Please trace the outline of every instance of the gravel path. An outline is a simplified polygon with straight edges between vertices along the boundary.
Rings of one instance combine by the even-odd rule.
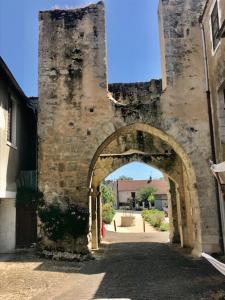
[[[65,291],[61,292],[58,296],[51,299],[74,299],[78,300],[91,299],[99,299],[154,300],[202,300],[225,299],[225,277],[221,275],[210,266],[206,261],[199,259],[194,259],[183,254],[179,251],[165,243],[156,243],[153,235],[153,242],[148,242],[151,238],[151,234],[145,234],[115,233],[109,232],[106,239],[107,247],[103,259],[87,264],[81,271],[83,277],[77,282],[68,285]],[[163,235],[161,232],[161,240]]]
[[[32,253],[10,256],[0,262],[0,299],[15,300],[19,299],[74,300],[108,299],[145,300],[220,300],[225,299],[225,277],[221,275],[203,259],[194,259],[166,243],[166,233],[137,233],[120,233],[108,232],[102,248],[96,255],[96,260],[83,263],[53,262],[48,260],[37,259]]]

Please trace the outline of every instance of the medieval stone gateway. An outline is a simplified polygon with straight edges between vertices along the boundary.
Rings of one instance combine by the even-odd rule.
[[[204,65],[197,62],[202,59],[199,53],[201,36],[198,20],[204,1],[166,1],[160,0],[159,12],[163,75],[163,80],[152,80],[144,83],[108,84],[107,79],[104,6],[102,2],[83,8],[72,10],[55,10],[40,12],[39,67],[39,112],[38,125],[39,145],[38,172],[39,188],[44,194],[44,198],[47,205],[55,199],[62,202],[66,199],[90,208],[89,234],[74,240],[70,238],[56,242],[51,241],[42,233],[40,244],[44,247],[59,248],[69,251],[85,251],[90,247],[96,248],[99,242],[100,220],[100,199],[99,184],[112,171],[129,162],[137,160],[156,167],[168,176],[170,184],[170,207],[171,241],[180,242],[182,246],[190,247],[197,256],[201,251],[209,252],[220,252],[220,237],[214,181],[209,171],[208,162],[211,157],[211,151],[204,79]],[[174,26],[174,15],[176,10],[177,22]]]

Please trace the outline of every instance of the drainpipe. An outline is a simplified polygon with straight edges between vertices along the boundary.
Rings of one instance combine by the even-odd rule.
[[[206,77],[206,87],[207,105],[208,109],[209,127],[211,144],[212,158],[214,164],[218,163],[217,162],[215,140],[215,134],[213,120],[212,105],[211,100],[211,96],[209,84],[209,78],[208,63],[206,47],[205,34],[204,26],[202,22],[202,18],[199,19],[199,20],[202,36],[203,51],[204,57],[205,79]],[[220,196],[218,184],[216,178],[214,178],[216,191],[217,207],[218,220],[219,224],[219,228],[220,244],[222,252],[224,253],[224,240],[223,235],[222,216],[221,209]]]

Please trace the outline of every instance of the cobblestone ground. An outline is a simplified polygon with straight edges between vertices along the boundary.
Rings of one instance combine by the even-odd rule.
[[[194,259],[166,243],[167,233],[119,233],[107,232],[107,236],[101,250],[97,255],[96,260],[83,263],[75,263],[55,262],[37,259],[31,254],[18,255],[4,258],[9,261],[0,261],[0,299],[49,299],[72,300],[99,299],[162,300],[166,299],[177,300],[220,300],[225,299],[225,277],[221,275],[203,259]]]

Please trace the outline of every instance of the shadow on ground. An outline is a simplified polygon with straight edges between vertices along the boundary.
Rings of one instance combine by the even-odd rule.
[[[155,243],[121,243],[111,245],[106,258],[102,261],[94,265],[90,268],[87,266],[81,271],[89,274],[90,270],[94,273],[106,273],[95,295],[94,299],[119,298],[124,298],[133,300],[137,300],[151,299],[155,300],[160,299],[185,299],[189,300],[194,299],[225,299],[225,278],[216,271],[206,262],[202,260],[196,260],[185,256],[178,252],[168,245]],[[219,298],[213,298],[213,295],[219,295]]]
[[[136,243],[129,234],[120,234],[117,242],[110,243],[114,238],[114,234],[108,234],[107,240],[109,244],[105,244],[97,254],[96,260],[81,263],[75,262],[54,262],[47,260],[37,258],[31,255],[27,255],[21,258],[21,262],[34,260],[42,262],[35,270],[42,271],[73,273],[77,273],[76,280],[71,281],[67,288],[51,299],[74,299],[78,300],[89,299],[118,299],[141,300],[160,300],[165,299],[178,300],[220,300],[225,299],[225,277],[219,273],[206,261],[202,259],[195,259],[182,253],[175,248],[166,243],[147,242],[145,235],[141,235],[141,237]],[[17,254],[16,260],[12,258],[12,261],[20,261]]]

